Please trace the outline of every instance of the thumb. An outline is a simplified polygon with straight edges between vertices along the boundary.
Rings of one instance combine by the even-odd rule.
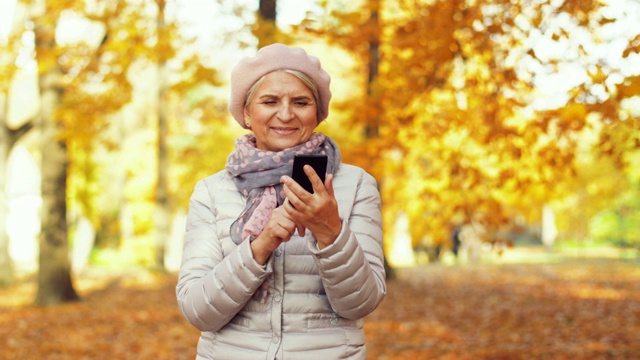
[[[296,224],[296,228],[300,237],[304,237],[306,232],[306,228],[302,225],[300,224]]]

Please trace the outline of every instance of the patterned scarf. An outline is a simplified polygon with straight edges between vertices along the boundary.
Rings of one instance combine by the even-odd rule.
[[[233,241],[238,244],[248,237],[255,238],[260,234],[270,217],[272,211],[284,202],[284,195],[280,181],[282,175],[291,175],[294,156],[298,154],[311,155],[323,154],[328,156],[327,174],[335,174],[341,161],[341,154],[335,142],[330,138],[321,133],[313,133],[308,141],[299,145],[277,152],[260,150],[256,148],[256,140],[253,134],[244,135],[235,141],[235,150],[228,158],[226,166],[227,171],[231,174],[238,189],[243,195],[248,197],[245,209],[233,223],[230,230]]]

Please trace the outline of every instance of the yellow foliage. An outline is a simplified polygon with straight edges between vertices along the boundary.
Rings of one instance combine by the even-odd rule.
[[[595,148],[610,159],[605,168],[625,169],[629,166],[628,153],[640,147],[638,116],[620,109],[624,99],[640,95],[639,76],[630,76],[614,87],[606,87],[611,93],[606,101],[595,101],[586,84],[574,88],[566,106],[540,112],[527,107],[536,94],[533,79],[523,64],[532,60],[550,68],[555,65],[536,57],[536,51],[527,48],[525,23],[534,28],[544,22],[544,14],[533,4],[503,0],[495,1],[432,0],[428,1],[319,1],[322,13],[317,19],[307,19],[290,34],[285,34],[270,20],[259,19],[251,29],[263,42],[288,41],[305,29],[316,47],[322,38],[330,49],[341,48],[340,55],[322,60],[333,76],[334,96],[330,119],[320,127],[341,144],[345,161],[364,167],[378,179],[383,197],[385,230],[389,236],[400,213],[408,215],[414,245],[425,240],[446,244],[452,226],[482,215],[490,229],[498,229],[507,219],[520,215],[536,221],[542,205],[566,196],[573,187],[590,188],[604,199],[615,196],[611,181],[599,178],[595,186],[587,181],[593,177],[578,160],[580,151],[593,152]],[[55,114],[62,130],[59,136],[68,143],[71,157],[70,200],[83,204],[86,214],[98,213],[106,200],[98,194],[106,191],[114,174],[101,178],[111,170],[112,158],[96,160],[94,154],[103,151],[114,156],[129,156],[118,164],[127,169],[122,197],[136,208],[136,232],[151,232],[156,163],[154,132],[159,100],[166,106],[169,124],[170,192],[175,208],[184,208],[195,180],[222,168],[235,139],[241,132],[227,114],[225,101],[211,96],[221,84],[217,70],[203,66],[199,58],[183,49],[195,41],[180,37],[176,24],[164,18],[157,3],[118,1],[94,8],[83,1],[61,1],[47,1],[47,12],[37,19],[37,58],[41,74],[58,69],[63,75],[59,88],[63,97]],[[85,43],[61,45],[55,43],[55,26],[61,13],[70,9],[105,28],[105,38],[96,46]],[[558,11],[565,11],[586,26],[597,2],[567,2]],[[610,69],[606,66],[592,66],[589,74],[592,84],[609,84]],[[376,77],[370,79],[371,49],[380,46]],[[170,63],[177,71],[159,80],[156,67]],[[0,84],[4,84],[11,63],[0,56]],[[589,135],[598,137],[587,150],[577,150]],[[161,100],[157,95],[161,81],[166,83],[166,94]],[[628,54],[638,48],[638,36],[630,41]],[[569,35],[560,32],[554,36],[560,41]],[[150,132],[138,138],[144,128]]]
[[[446,241],[452,224],[470,220],[477,213],[482,213],[490,231],[504,225],[507,219],[521,214],[533,221],[538,220],[541,207],[553,199],[567,195],[562,185],[575,176],[576,145],[584,132],[590,128],[587,116],[598,111],[611,120],[618,108],[613,101],[592,105],[575,100],[588,88],[577,88],[572,101],[559,109],[540,113],[520,111],[531,99],[535,89],[531,79],[514,70],[515,61],[504,62],[517,47],[524,48],[523,35],[512,32],[518,16],[536,26],[543,18],[534,7],[516,2],[500,1],[496,3],[433,0],[426,2],[381,2],[380,29],[354,30],[372,22],[366,17],[372,14],[366,3],[358,8],[327,12],[327,28],[313,26],[313,33],[323,35],[330,43],[350,51],[361,61],[362,71],[370,65],[367,50],[371,38],[368,33],[377,31],[380,35],[380,54],[379,75],[374,84],[375,93],[356,95],[349,99],[350,110],[358,124],[348,123],[348,131],[362,131],[368,121],[375,121],[380,137],[363,141],[356,150],[363,158],[375,155],[377,166],[369,168],[380,181],[383,196],[385,223],[391,226],[400,213],[408,214],[414,244],[427,239]],[[583,21],[598,8],[571,3],[561,9]],[[638,94],[635,78],[631,78],[617,89],[625,97]],[[613,153],[624,131],[609,134],[606,142]],[[601,83],[608,76],[601,67],[592,76],[593,83]],[[621,143],[629,144],[634,135],[627,135]],[[522,50],[523,56],[535,56],[535,52]],[[623,127],[627,128],[635,122],[627,121]]]
[[[625,79],[623,83],[617,86],[618,95],[622,98],[630,98],[636,96],[640,96],[640,74],[635,76],[631,76]]]

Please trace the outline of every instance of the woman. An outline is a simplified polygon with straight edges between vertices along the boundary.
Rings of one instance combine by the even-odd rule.
[[[274,44],[258,50],[256,56],[242,59],[231,73],[230,112],[240,125],[252,132],[236,140],[234,152],[228,158],[226,169],[198,182],[191,198],[187,222],[183,258],[177,289],[178,304],[186,319],[202,332],[197,349],[197,359],[365,359],[366,353],[362,319],[379,305],[386,292],[383,262],[380,199],[375,180],[360,168],[341,163],[340,150],[330,138],[313,130],[327,117],[330,98],[330,77],[321,67],[317,58],[308,55],[303,49]],[[303,168],[313,185],[313,193],[307,192],[290,177],[294,154],[325,154],[329,159],[324,183],[310,166]]]

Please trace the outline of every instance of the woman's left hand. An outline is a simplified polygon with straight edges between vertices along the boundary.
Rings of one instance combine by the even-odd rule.
[[[284,189],[287,200],[284,205],[286,210],[295,222],[313,233],[317,241],[319,249],[321,249],[332,244],[336,239],[342,228],[342,222],[339,216],[337,201],[335,197],[333,186],[333,174],[328,174],[323,185],[320,178],[311,166],[305,165],[304,170],[311,182],[314,192],[313,194],[309,193],[289,176],[282,176],[281,181],[284,185]],[[299,236],[305,236],[303,231]]]

